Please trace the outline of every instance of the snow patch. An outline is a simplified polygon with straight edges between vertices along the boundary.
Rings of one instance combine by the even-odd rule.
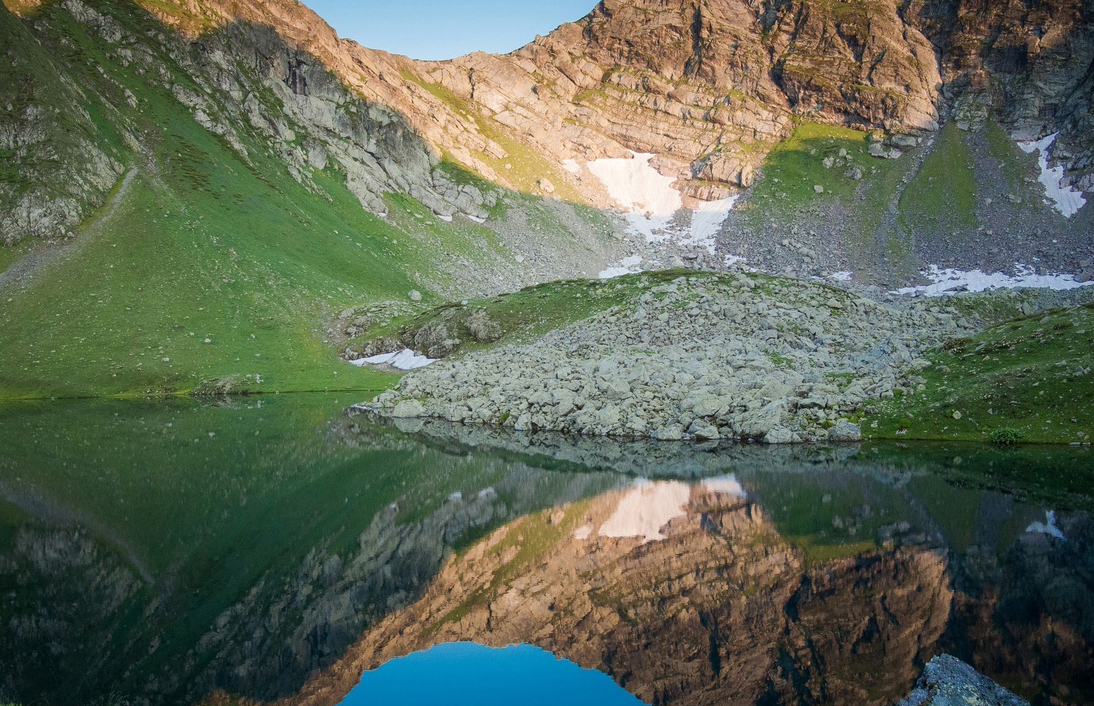
[[[1034,142],[1017,142],[1018,146],[1026,153],[1039,152],[1038,163],[1040,168],[1039,181],[1044,185],[1046,194],[1054,203],[1056,210],[1066,217],[1071,217],[1081,209],[1086,203],[1083,192],[1061,183],[1064,175],[1063,165],[1052,168],[1048,167],[1049,150],[1059,133],[1054,133]]]
[[[691,242],[704,245],[713,255],[715,237],[719,231],[722,224],[734,206],[740,195],[733,195],[723,199],[700,203],[698,208],[692,212],[691,237]]]
[[[580,174],[581,170],[581,167],[577,161],[573,159],[565,159],[561,161],[561,165],[565,170],[574,174]]]
[[[670,216],[683,205],[680,194],[672,188],[673,178],[663,176],[649,163],[653,153],[633,153],[633,158],[602,158],[588,163],[588,168],[606,187],[611,197],[627,210],[651,215]]]
[[[434,215],[438,218],[446,222],[453,222],[453,215],[448,215],[436,213]]]
[[[637,255],[633,255],[622,259],[618,265],[613,265],[606,268],[598,273],[599,279],[608,279],[628,274],[636,273],[642,271],[640,265],[642,257]]]
[[[573,537],[578,540],[583,540],[587,539],[590,535],[592,531],[591,526],[587,525],[582,526],[577,528],[573,533]]]
[[[1066,290],[1088,285],[1093,283],[1076,281],[1074,275],[1064,274],[1038,275],[1032,268],[1018,263],[1015,267],[1016,275],[1012,276],[999,272],[987,274],[979,269],[968,271],[950,268],[942,269],[936,265],[932,265],[921,273],[927,278],[932,280],[932,284],[907,287],[896,289],[892,293],[905,294],[921,293],[927,296],[940,296],[956,293],[956,290],[975,292],[993,289],[1028,288],[1045,288],[1057,290]]]
[[[840,281],[844,282],[851,281],[853,273],[849,271],[840,271],[829,274],[827,278],[836,281]]]
[[[1056,525],[1055,511],[1049,510],[1046,513],[1046,522],[1034,521],[1026,528],[1026,532],[1031,533],[1043,533],[1057,538],[1066,541],[1066,538],[1060,529]]]
[[[736,266],[745,261],[745,257],[730,254],[725,256],[724,259],[725,266],[728,268]]]
[[[640,481],[621,498],[614,512],[600,527],[599,534],[605,537],[641,537],[644,543],[666,538],[659,530],[671,520],[685,514],[685,507],[690,497],[690,485],[677,481],[658,482]]]
[[[420,355],[409,349],[404,349],[400,351],[382,354],[350,361],[353,365],[361,367],[367,364],[376,365],[386,364],[400,370],[411,370],[426,367],[437,360]]]
[[[487,219],[472,215],[468,214],[468,218],[476,223],[480,224],[485,223]]]
[[[649,153],[632,153],[632,158],[605,158],[588,162],[587,167],[604,185],[612,199],[625,211],[624,216],[632,232],[645,238],[649,244],[671,240],[684,245],[705,247],[712,255],[715,251],[715,237],[726,217],[733,208],[739,196],[733,195],[723,199],[700,203],[697,209],[691,210],[691,223],[689,228],[677,222],[674,216],[683,206],[682,196],[672,186],[674,179],[660,174],[649,162],[654,155]]]

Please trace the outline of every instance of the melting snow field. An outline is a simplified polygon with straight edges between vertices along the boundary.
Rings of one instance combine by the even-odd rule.
[[[1012,276],[999,272],[987,274],[978,269],[967,271],[955,269],[941,269],[932,264],[922,275],[932,280],[933,284],[907,287],[894,290],[894,293],[903,294],[921,293],[927,296],[940,296],[954,293],[958,290],[973,292],[1003,288],[1047,288],[1057,290],[1072,289],[1094,283],[1088,282],[1077,282],[1072,274],[1037,275],[1032,269],[1024,265],[1016,265],[1016,275]]]
[[[654,155],[649,153],[637,153],[631,158],[607,158],[595,160],[587,164],[588,168],[606,187],[611,197],[627,210],[653,215],[670,216],[683,205],[680,194],[672,188],[673,178],[663,176],[648,163]]]
[[[423,355],[420,355],[409,349],[400,351],[377,355],[365,358],[349,361],[353,365],[361,367],[367,364],[377,365],[386,364],[400,370],[410,370],[422,368],[436,361]]]
[[[1061,165],[1050,169],[1048,165],[1049,150],[1059,133],[1055,133],[1035,142],[1017,142],[1018,146],[1026,153],[1039,152],[1038,162],[1040,168],[1039,181],[1044,185],[1047,195],[1054,203],[1056,209],[1066,217],[1070,217],[1076,213],[1085,205],[1086,201],[1082,192],[1060,184],[1065,171]]]
[[[633,153],[633,158],[607,158],[595,160],[587,164],[588,169],[603,183],[609,194],[626,212],[625,216],[632,231],[643,236],[650,243],[672,240],[685,244],[706,247],[710,253],[714,253],[714,237],[738,198],[737,194],[720,200],[701,203],[698,209],[692,211],[691,226],[687,229],[674,223],[673,215],[684,206],[680,193],[672,188],[673,178],[663,176],[649,163],[653,155],[648,153]]]
[[[637,255],[633,255],[622,259],[618,265],[610,266],[597,274],[600,279],[608,279],[641,271],[640,264],[643,258]]]

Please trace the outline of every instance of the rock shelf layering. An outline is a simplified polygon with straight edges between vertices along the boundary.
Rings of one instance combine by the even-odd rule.
[[[510,343],[448,359],[407,375],[396,388],[382,394],[366,407],[385,416],[400,418],[437,418],[457,422],[495,424],[521,431],[543,430],[662,439],[750,439],[773,443],[859,440],[862,432],[848,418],[870,401],[899,394],[914,394],[923,382],[918,373],[929,364],[920,353],[946,339],[972,331],[973,324],[946,310],[938,300],[915,300],[891,306],[818,283],[741,274],[712,277],[683,277],[637,294],[629,302],[528,341]]]

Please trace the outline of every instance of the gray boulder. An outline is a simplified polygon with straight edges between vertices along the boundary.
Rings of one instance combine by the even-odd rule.
[[[899,706],[1029,706],[1029,702],[1019,697],[978,672],[973,667],[950,655],[943,654],[934,657],[925,668],[913,691],[899,702]]]
[[[828,430],[827,437],[829,441],[836,442],[851,442],[860,441],[862,438],[861,430],[859,426],[844,419],[839,419],[835,425]]]

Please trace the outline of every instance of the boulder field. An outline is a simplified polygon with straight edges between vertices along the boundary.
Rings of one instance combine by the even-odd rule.
[[[915,394],[924,381],[916,374],[930,364],[921,354],[948,338],[969,333],[975,325],[938,300],[911,299],[889,305],[820,283],[740,273],[733,275],[682,276],[670,282],[639,291],[624,303],[582,320],[532,338],[460,354],[405,376],[397,388],[381,394],[367,407],[385,416],[400,418],[437,418],[457,422],[494,424],[520,431],[550,430],[591,435],[705,440],[732,439],[782,443],[813,441],[854,441],[862,438],[856,415],[872,400]]]

